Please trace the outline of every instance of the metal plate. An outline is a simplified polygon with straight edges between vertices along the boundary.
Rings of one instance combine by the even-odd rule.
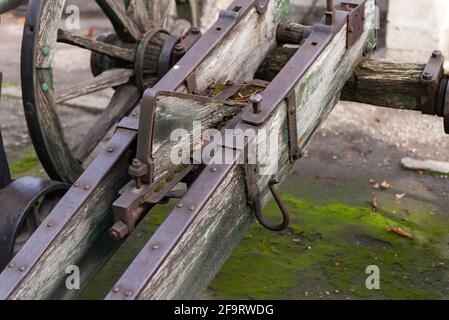
[[[366,0],[360,1],[361,0],[341,1],[341,5],[344,11],[349,11],[348,18],[348,23],[347,44],[347,48],[350,48],[360,37],[364,31],[365,6]]]

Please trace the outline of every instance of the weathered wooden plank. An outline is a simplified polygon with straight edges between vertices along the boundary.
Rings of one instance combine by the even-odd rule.
[[[105,89],[119,86],[128,83],[130,79],[134,74],[134,70],[128,69],[111,69],[104,72],[98,76],[90,80],[83,83],[60,89],[55,93],[55,103],[61,103],[69,100]]]
[[[426,65],[422,64],[398,63],[388,61],[374,60],[370,60],[361,64],[356,70],[351,78],[346,85],[341,96],[342,100],[346,100],[390,108],[415,110],[420,112],[421,108],[421,97],[426,95],[427,91],[427,87],[420,79]]]
[[[245,185],[241,166],[236,165],[229,169],[229,175],[215,191],[213,195],[184,233],[153,275],[151,270],[146,268],[155,267],[148,260],[148,252],[154,252],[154,244],[158,239],[151,239],[115,287],[119,292],[111,291],[107,298],[112,299],[119,297],[123,298],[123,290],[131,293],[131,297],[139,299],[187,299],[198,298],[216,274],[232,251],[241,240],[252,220],[251,210],[246,206]],[[306,147],[316,130],[336,104],[340,93],[345,83],[363,56],[365,42],[371,39],[375,18],[375,0],[368,0],[366,7],[365,33],[352,48],[346,50],[346,29],[341,30],[296,86],[298,131],[300,147]],[[274,134],[278,139],[278,166],[275,176],[284,177],[293,165],[289,162],[288,141],[288,128],[286,106],[283,102],[277,111],[262,128]],[[258,184],[263,196],[263,205],[269,200],[268,183],[272,176],[260,176]],[[159,230],[170,230],[170,216]],[[269,153],[259,159],[259,165],[268,162]],[[137,275],[143,276],[137,279]]]
[[[136,131],[119,129],[100,155],[82,175],[77,182],[12,262],[19,268],[9,268],[0,275],[0,299],[41,299],[74,295],[78,293],[64,289],[64,283],[66,278],[65,269],[71,265],[78,265],[84,280],[91,278],[120,244],[111,242],[105,235],[112,224],[112,202],[118,197],[110,196],[123,186],[128,177],[125,163],[129,163],[129,150],[131,150],[136,137]],[[200,90],[205,90],[208,86],[225,78],[234,79],[232,72],[236,72],[235,78],[244,78],[246,69],[248,74],[253,73],[266,54],[269,47],[275,46],[274,36],[277,26],[274,16],[279,16],[275,9],[282,0],[270,1],[271,7],[264,17],[260,16],[253,8],[246,14],[252,18],[246,17],[235,26],[235,31],[224,40],[212,54],[220,57],[206,59],[196,74]],[[263,45],[261,50],[246,50],[240,52],[239,44],[261,43],[262,39],[270,44]],[[87,260],[83,258],[93,250],[103,253],[100,257]],[[235,65],[230,71],[224,72],[220,69],[231,63]],[[258,27],[259,23],[266,26],[262,34]],[[110,168],[111,163],[117,165],[122,169]],[[177,114],[178,118],[183,119],[185,114]],[[84,287],[88,285],[84,281],[80,286]],[[239,52],[238,58],[234,57],[235,52]],[[25,265],[25,269],[21,272],[20,267]],[[247,65],[246,60],[251,60],[251,64]],[[203,66],[211,63],[210,67]],[[246,24],[249,20],[253,24]],[[180,92],[186,88],[179,88]],[[52,220],[59,223],[52,224]]]
[[[135,58],[135,49],[123,47],[103,42],[92,40],[75,34],[61,29],[58,29],[57,40],[59,42],[77,46],[81,48],[89,50],[109,56],[113,58],[118,58],[130,62],[134,62]]]

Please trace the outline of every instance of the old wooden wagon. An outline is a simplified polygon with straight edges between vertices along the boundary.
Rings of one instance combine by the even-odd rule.
[[[341,98],[394,108],[410,109],[443,117],[449,132],[449,106],[446,92],[448,81],[443,72],[444,56],[438,51],[433,52],[427,65],[404,65],[368,60],[376,45],[376,0],[347,0],[336,3],[329,0],[321,22],[309,27],[288,20],[288,0],[249,0],[189,1],[188,19],[177,18],[176,1],[96,0],[116,31],[93,40],[61,28],[61,17],[66,0],[30,0],[23,34],[22,67],[23,102],[29,130],[37,153],[52,182],[28,178],[19,188],[12,188],[21,181],[10,182],[6,163],[2,163],[0,201],[1,258],[0,299],[48,299],[75,298],[81,291],[66,288],[67,268],[74,265],[80,269],[81,286],[85,287],[147,214],[157,205],[176,199],[177,205],[109,293],[105,299],[171,299],[200,297],[254,220],[275,233],[289,226],[289,214],[275,186],[287,176],[294,162],[299,160],[317,129]],[[59,103],[110,87],[116,90],[108,106],[96,124],[73,149],[67,143],[55,107]],[[57,42],[91,50],[92,80],[55,90],[53,68]],[[280,223],[276,224],[263,216],[263,208],[273,196],[279,206]],[[8,207],[4,199],[17,199],[20,213]],[[172,139],[175,129],[187,133],[185,139]],[[1,1],[2,9],[10,9],[17,1]],[[34,209],[45,207],[43,217]],[[25,200],[20,197],[31,192]]]

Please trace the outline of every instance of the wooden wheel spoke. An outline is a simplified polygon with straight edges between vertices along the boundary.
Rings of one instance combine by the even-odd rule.
[[[116,92],[112,98],[110,103],[99,117],[94,126],[87,134],[83,140],[73,151],[75,156],[79,161],[84,162],[95,149],[114,125],[134,107],[140,99],[141,95],[139,91],[136,87],[130,85],[126,85],[117,89]]]
[[[131,62],[134,62],[135,56],[135,50],[130,48],[126,48],[115,45],[86,38],[64,30],[60,29],[58,31],[58,42],[64,43],[72,45],[106,55],[113,58],[116,58]]]
[[[120,6],[116,0],[96,0],[96,1],[103,11],[108,17],[119,35],[124,34],[122,33],[128,34],[132,37],[135,42],[141,39],[142,35],[137,25],[126,13]]]
[[[112,87],[114,87],[128,83],[130,78],[134,75],[134,71],[129,69],[112,69],[104,72],[98,76],[91,80],[83,83],[75,85],[62,89],[58,90],[55,94],[55,103],[61,103],[81,96],[103,90]]]
[[[127,13],[142,30],[147,31],[155,27],[159,27],[168,30],[170,30],[176,19],[177,13],[176,4],[175,0],[152,1],[144,0],[130,0]]]

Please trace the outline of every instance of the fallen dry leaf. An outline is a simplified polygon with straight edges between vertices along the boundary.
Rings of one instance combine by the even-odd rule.
[[[371,201],[372,208],[374,211],[378,211],[379,208],[378,203],[377,196],[374,194],[372,194]]]
[[[396,199],[399,200],[403,199],[406,195],[406,193],[399,193],[395,195]]]
[[[375,184],[375,180],[374,179],[370,179],[369,182],[370,186],[371,185]]]
[[[383,181],[380,185],[380,188],[384,190],[386,190],[390,188],[391,186],[387,181]]]
[[[400,227],[390,227],[388,230],[388,232],[397,234],[398,235],[402,237],[410,239],[414,239],[414,235],[404,230]]]

